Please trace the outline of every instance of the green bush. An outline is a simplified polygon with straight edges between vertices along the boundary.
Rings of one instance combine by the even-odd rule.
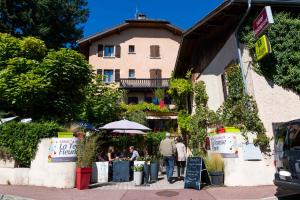
[[[12,157],[10,150],[8,148],[0,146],[0,159],[5,160],[3,161],[10,160]]]
[[[52,137],[57,136],[57,132],[63,129],[57,124],[53,122],[37,122],[27,123],[13,122],[9,122],[4,124],[0,125],[0,146],[7,148],[14,159],[21,167],[29,167],[31,162],[34,158],[37,150],[38,144],[42,138],[48,138]]]
[[[281,86],[292,90],[298,93],[300,92],[300,23],[300,17],[299,13],[283,12],[278,12],[274,11],[274,23],[268,30],[267,35],[271,44],[272,52],[270,55],[257,62],[256,68],[257,72],[264,76],[275,83]],[[254,58],[254,48],[256,40],[253,34],[252,27],[252,20],[256,17],[258,13],[248,19],[244,26],[241,30],[241,42],[245,43],[250,50]]]

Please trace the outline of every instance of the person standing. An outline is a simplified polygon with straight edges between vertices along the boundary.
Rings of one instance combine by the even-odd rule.
[[[186,147],[183,143],[183,141],[182,137],[178,137],[177,140],[176,146],[177,154],[177,172],[178,178],[180,178],[184,176],[185,167],[187,155]]]
[[[129,150],[131,154],[130,162],[131,161],[135,161],[139,156],[139,155],[138,151],[134,149],[134,146],[130,146],[129,149]]]
[[[174,142],[171,138],[170,140],[170,133],[167,132],[166,134],[166,138],[165,139],[161,141],[159,148],[160,153],[163,155],[164,162],[166,163],[166,171],[167,179],[169,183],[172,183],[172,179],[174,167],[174,156],[176,152],[176,147]]]

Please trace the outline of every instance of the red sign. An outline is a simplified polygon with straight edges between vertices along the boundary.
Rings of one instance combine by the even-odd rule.
[[[267,29],[270,25],[274,23],[273,17],[272,14],[271,8],[270,6],[266,6],[261,12],[258,16],[253,22],[252,26],[254,33],[255,36],[257,37]]]

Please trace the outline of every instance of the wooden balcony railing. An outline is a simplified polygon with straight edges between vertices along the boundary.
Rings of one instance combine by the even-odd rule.
[[[167,78],[162,78],[160,79],[120,79],[120,86],[126,89],[128,89],[133,88],[131,89],[138,88],[149,88],[153,89],[158,88],[168,88],[169,86],[169,79]]]

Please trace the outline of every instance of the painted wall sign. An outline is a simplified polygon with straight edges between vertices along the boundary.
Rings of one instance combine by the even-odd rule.
[[[233,133],[221,133],[223,134],[219,134],[212,136],[209,137],[210,141],[210,148],[211,152],[219,153],[224,157],[230,158],[234,158],[238,157],[238,148],[236,135]]]
[[[255,45],[255,49],[256,57],[257,61],[261,60],[264,57],[270,53],[271,53],[271,48],[268,38],[267,39],[266,35],[261,36],[256,42]]]
[[[255,36],[257,37],[263,33],[270,25],[274,23],[273,17],[272,13],[271,8],[270,6],[266,6],[257,17],[253,22],[252,26],[254,33]]]
[[[48,160],[48,162],[72,162],[76,161],[77,156],[76,155],[76,148],[78,139],[76,138],[52,138],[51,141],[51,145],[49,149]]]
[[[74,137],[74,133],[72,132],[58,132],[58,138],[73,138]]]

